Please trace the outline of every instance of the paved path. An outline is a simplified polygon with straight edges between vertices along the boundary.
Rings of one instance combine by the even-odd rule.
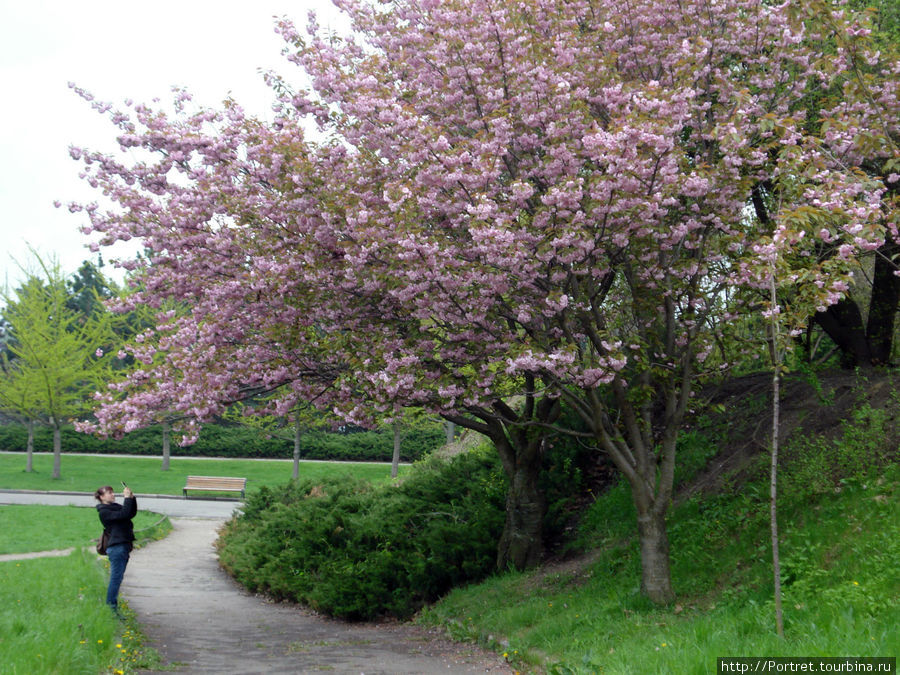
[[[23,560],[48,557],[64,557],[76,550],[73,546],[72,548],[26,553],[20,553],[4,554],[0,555],[0,562]]]

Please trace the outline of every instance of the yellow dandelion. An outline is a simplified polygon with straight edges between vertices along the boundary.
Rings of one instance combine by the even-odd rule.
[[[853,585],[857,586],[860,584],[856,581],[852,581]]]

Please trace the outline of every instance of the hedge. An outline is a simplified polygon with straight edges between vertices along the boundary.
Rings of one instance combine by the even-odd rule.
[[[199,440],[192,446],[180,447],[172,440],[171,456],[198,457],[255,458],[291,458],[293,454],[293,440],[267,437],[252,428],[211,424],[203,427]],[[344,433],[313,431],[304,434],[301,439],[301,458],[308,459],[359,461],[390,461],[393,453],[393,432],[389,429],[375,431],[355,431]],[[104,439],[77,432],[70,426],[62,429],[62,450],[67,453],[160,455],[162,451],[162,427],[158,426],[137,430],[120,440]],[[439,423],[427,423],[406,432],[401,445],[401,461],[416,461],[444,443],[445,435]],[[22,424],[0,424],[0,450],[13,451],[26,451],[27,431]],[[52,430],[47,427],[36,427],[34,450],[38,452],[52,452]]]

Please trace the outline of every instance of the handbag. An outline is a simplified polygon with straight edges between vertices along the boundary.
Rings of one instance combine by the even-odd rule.
[[[107,549],[109,538],[109,530],[104,529],[102,534],[96,546],[96,550],[99,555],[107,555]]]

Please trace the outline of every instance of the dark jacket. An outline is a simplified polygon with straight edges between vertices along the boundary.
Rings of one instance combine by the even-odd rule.
[[[135,539],[132,520],[137,512],[136,498],[128,497],[123,500],[123,504],[113,503],[105,504],[101,503],[96,506],[100,520],[105,530],[109,530],[110,536],[107,546],[125,543],[130,547]]]

